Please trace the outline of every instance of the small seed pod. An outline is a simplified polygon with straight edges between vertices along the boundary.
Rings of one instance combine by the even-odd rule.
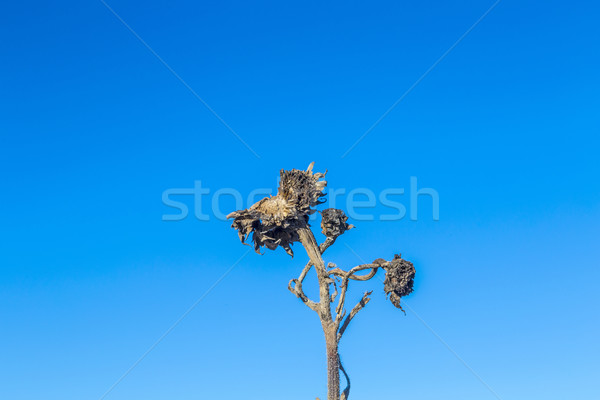
[[[413,290],[414,279],[415,273],[415,269],[412,263],[406,260],[402,259],[400,255],[395,255],[394,259],[384,268],[386,271],[386,276],[384,282],[384,290],[395,307],[402,309],[400,302],[401,297],[409,295]]]
[[[327,236],[334,239],[341,235],[347,230],[354,228],[354,226],[347,223],[348,218],[343,211],[338,209],[333,208],[329,208],[321,211],[322,218],[321,223],[322,233]]]

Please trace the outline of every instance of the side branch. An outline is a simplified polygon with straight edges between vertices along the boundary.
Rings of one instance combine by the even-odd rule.
[[[299,298],[310,308],[317,313],[319,310],[319,304],[309,299],[303,291],[302,288],[302,282],[298,279],[292,279],[288,285],[288,289],[295,295]]]
[[[339,355],[338,354],[339,363],[339,367],[341,371],[344,375],[346,379],[347,383],[347,385],[342,394],[340,398],[340,400],[347,400],[349,395],[351,384],[350,379],[342,364],[341,359],[339,359]]]
[[[372,290],[364,294],[362,298],[359,302],[352,310],[348,316],[347,316],[339,330],[337,337],[338,342],[340,340],[348,325],[355,315],[363,308],[367,305],[370,300],[370,295],[372,294]]]
[[[295,295],[299,298],[310,308],[314,311],[318,312],[319,303],[313,301],[309,299],[303,291],[302,284],[308,273],[313,266],[313,262],[309,261],[303,269],[299,277],[299,278],[291,280],[288,285],[288,289]],[[319,250],[322,255],[335,241],[334,238],[327,237],[325,241],[319,245]]]
[[[345,298],[349,282],[350,279],[358,281],[367,281],[373,278],[376,274],[379,267],[385,265],[385,263],[374,263],[372,264],[365,264],[357,266],[348,271],[343,271],[342,269],[338,268],[331,269],[328,273],[333,276],[342,278],[340,296],[336,310],[336,324],[339,324],[345,315],[344,308]],[[369,273],[365,275],[354,275],[360,271],[367,270],[370,269]]]
[[[347,272],[339,268],[335,268],[329,271],[329,274],[337,276],[344,278],[362,281],[368,280],[375,276],[378,268],[388,266],[389,262],[383,262],[374,263],[358,265]],[[371,269],[368,275],[359,276],[355,275],[357,272],[361,271]]]
[[[319,245],[319,250],[322,255],[335,241],[334,238],[327,237],[325,241]],[[310,270],[312,268],[313,264],[312,260],[309,260],[309,261],[304,268],[301,273],[298,279],[299,282],[303,282],[303,281]]]

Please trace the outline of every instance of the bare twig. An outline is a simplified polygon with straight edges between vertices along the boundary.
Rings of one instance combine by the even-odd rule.
[[[348,279],[344,279],[342,282],[341,287],[341,292],[338,304],[335,311],[336,313],[336,318],[335,322],[339,327],[339,323],[343,317],[342,316],[348,284]]]
[[[322,255],[330,246],[334,244],[335,240],[335,238],[333,238],[327,237],[325,241],[319,245],[319,250]],[[298,279],[299,282],[303,282],[306,276],[310,270],[312,268],[313,264],[312,260],[309,260],[309,261],[304,268],[301,273]]]
[[[383,262],[381,263],[377,263],[365,264],[359,265],[355,267],[348,271],[345,271],[339,268],[335,268],[330,270],[328,274],[359,281],[365,281],[370,279],[374,277],[376,273],[378,268],[387,266],[390,262]],[[370,273],[366,275],[354,275],[358,272],[361,271],[371,269]]]
[[[339,268],[335,268],[329,271],[329,274],[342,278],[341,287],[341,291],[337,307],[336,306],[336,316],[335,322],[338,327],[343,317],[343,311],[348,284],[350,279],[358,281],[367,281],[371,279],[376,275],[378,268],[386,264],[379,262],[376,263],[359,265],[353,268],[349,271],[344,271]],[[365,275],[355,275],[356,272],[361,271],[371,269],[369,273]]]
[[[334,292],[331,296],[331,303],[333,303],[334,302],[336,297],[338,294],[338,290],[335,278],[333,281],[334,288]]]
[[[319,303],[313,301],[309,299],[303,291],[301,282],[297,279],[292,279],[288,285],[288,289],[295,295],[299,298],[310,308],[317,313],[319,310]]]
[[[299,278],[291,280],[288,285],[288,289],[295,295],[299,298],[309,307],[314,311],[318,312],[320,303],[310,300],[303,291],[302,284],[308,273],[313,265],[312,259],[306,264],[299,277]],[[328,238],[324,242],[319,245],[319,250],[322,255],[335,241],[335,238]],[[337,287],[330,301],[333,302],[337,293]]]
[[[348,325],[354,316],[363,308],[367,305],[370,300],[370,296],[372,293],[372,291],[369,291],[364,294],[362,298],[359,302],[352,310],[348,316],[347,316],[339,330],[337,337],[338,342],[340,340]]]
[[[348,375],[343,366],[340,357],[339,362],[339,367],[346,379],[347,383],[347,385],[342,394],[340,398],[340,400],[347,400],[349,395],[351,383],[350,384],[350,379]]]

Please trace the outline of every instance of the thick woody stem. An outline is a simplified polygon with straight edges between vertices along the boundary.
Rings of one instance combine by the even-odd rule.
[[[307,227],[302,227],[297,230],[301,242],[315,268],[319,285],[320,301],[318,304],[318,312],[324,332],[326,341],[327,366],[328,374],[328,400],[340,400],[339,360],[338,349],[337,327],[334,323],[332,316],[330,304],[331,298],[329,285],[333,282],[327,271],[323,260],[321,256],[321,250],[317,243],[311,230]]]
[[[335,242],[334,238],[329,238],[319,246],[316,241],[312,232],[307,226],[297,230],[301,242],[307,252],[310,260],[303,269],[298,279],[291,280],[288,288],[308,306],[319,314],[326,339],[326,346],[328,377],[328,400],[340,400],[340,365],[338,349],[338,343],[350,322],[356,315],[370,300],[369,295],[373,292],[367,292],[360,301],[351,311],[340,326],[341,321],[345,318],[344,306],[347,289],[350,280],[365,281],[372,279],[376,274],[379,268],[386,264],[382,262],[377,262],[357,266],[348,271],[344,271],[338,267],[328,271],[322,258],[322,253]],[[319,303],[309,300],[302,290],[302,284],[307,274],[314,265],[318,280],[320,299]],[[335,278],[341,278],[340,290],[338,303],[334,320],[330,306],[338,294]],[[333,282],[335,289],[334,295],[330,294],[330,286]],[[356,275],[357,272],[369,270],[366,275]],[[349,387],[344,393],[344,397],[348,397]]]

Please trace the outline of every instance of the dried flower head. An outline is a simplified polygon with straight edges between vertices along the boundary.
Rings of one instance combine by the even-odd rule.
[[[312,162],[306,171],[298,170],[280,171],[280,183],[277,196],[271,196],[263,199],[253,205],[248,209],[235,211],[227,216],[227,218],[234,218],[232,227],[238,230],[238,234],[242,243],[245,243],[251,233],[255,251],[260,253],[260,247],[264,246],[271,250],[275,250],[279,246],[283,247],[288,254],[293,256],[293,252],[290,246],[293,242],[299,241],[297,229],[306,226],[308,222],[308,216],[316,211],[313,207],[324,202],[324,189],[326,185],[326,181],[319,180],[326,174],[312,172],[313,164]]]
[[[414,279],[415,273],[415,269],[412,263],[406,260],[402,259],[400,255],[395,255],[393,260],[385,267],[386,275],[384,282],[384,289],[390,300],[395,307],[402,309],[400,302],[401,297],[409,295],[413,290]]]
[[[309,165],[306,171],[298,170],[294,169],[289,171],[280,170],[280,185],[278,189],[278,196],[285,200],[288,205],[293,207],[300,213],[312,214],[315,210],[311,208],[325,202],[323,191],[328,182],[319,180],[324,177],[326,173],[312,173],[314,162]]]
[[[329,208],[321,211],[322,218],[321,223],[322,233],[327,236],[334,239],[341,235],[347,230],[354,228],[354,226],[347,223],[348,218],[342,210],[333,208]]]

